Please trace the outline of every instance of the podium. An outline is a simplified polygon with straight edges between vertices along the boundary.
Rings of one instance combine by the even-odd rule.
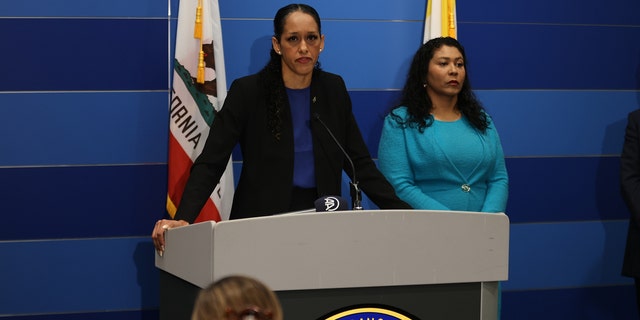
[[[337,312],[371,306],[388,308],[408,315],[406,319],[497,319],[498,282],[508,280],[509,220],[506,215],[471,212],[419,210],[366,210],[326,213],[297,213],[219,222],[205,222],[167,230],[165,251],[162,257],[156,254],[155,264],[160,270],[160,319],[189,319],[196,295],[200,289],[225,276],[237,274],[252,276],[262,281],[276,292],[282,304],[285,319],[323,319]]]

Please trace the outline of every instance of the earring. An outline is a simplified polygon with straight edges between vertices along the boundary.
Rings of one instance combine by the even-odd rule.
[[[318,49],[321,51],[324,49],[322,48]]]
[[[423,83],[423,87],[426,88],[427,87],[427,83]]]

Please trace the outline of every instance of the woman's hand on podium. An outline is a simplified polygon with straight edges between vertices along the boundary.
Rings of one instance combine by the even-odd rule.
[[[189,225],[189,223],[183,220],[171,220],[163,219],[157,221],[155,225],[152,233],[152,237],[155,248],[158,254],[162,256],[164,251],[165,239],[164,235],[165,231],[171,228],[179,227]]]

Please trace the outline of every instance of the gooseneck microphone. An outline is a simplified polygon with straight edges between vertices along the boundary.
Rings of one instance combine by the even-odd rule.
[[[350,185],[353,187],[355,196],[352,199],[352,204],[353,210],[362,210],[363,208],[361,205],[361,191],[358,186],[358,180],[357,180],[355,167],[351,158],[344,149],[340,143],[329,128],[320,118],[318,112],[313,114],[314,119],[318,121],[325,129],[342,152],[348,161],[352,169],[353,178],[350,182]]]

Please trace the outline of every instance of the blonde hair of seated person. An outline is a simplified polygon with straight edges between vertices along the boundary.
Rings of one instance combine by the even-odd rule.
[[[200,291],[197,297],[192,315],[192,320],[283,320],[283,315],[281,305],[276,295],[272,290],[259,280],[247,276],[235,275],[223,278],[213,283]]]

